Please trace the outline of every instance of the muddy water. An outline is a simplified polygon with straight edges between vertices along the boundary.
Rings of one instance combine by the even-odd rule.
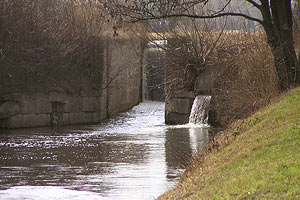
[[[120,114],[114,118],[98,125],[80,126],[57,128],[44,128],[9,130],[0,130],[0,199],[113,199],[154,199],[175,185],[184,170],[184,166],[192,154],[202,149],[208,140],[208,129],[190,125],[178,126],[168,126],[164,124],[164,104],[157,102],[146,102],[134,107],[131,111]]]

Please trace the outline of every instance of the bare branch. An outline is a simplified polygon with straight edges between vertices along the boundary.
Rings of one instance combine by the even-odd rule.
[[[232,0],[228,0],[228,2],[224,5],[222,9],[212,14],[214,15],[219,14],[225,11],[225,10],[229,4],[230,4]]]
[[[171,17],[184,17],[198,19],[210,19],[222,17],[227,16],[235,16],[242,17],[249,20],[255,21],[261,24],[263,24],[263,21],[257,18],[252,17],[248,15],[241,13],[227,12],[223,12],[225,13],[221,13],[212,15],[200,15],[184,14],[175,14],[156,16],[151,16],[140,18],[136,16],[134,20],[129,21],[133,23],[141,21],[154,20],[163,19]]]
[[[255,7],[259,9],[260,9],[262,5],[260,4],[259,4],[253,0],[246,0],[247,2],[251,4]]]

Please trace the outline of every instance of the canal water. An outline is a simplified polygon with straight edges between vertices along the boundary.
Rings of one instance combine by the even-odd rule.
[[[42,128],[7,130],[0,130],[0,199],[17,199],[57,199],[116,199],[120,200],[135,199],[153,199],[175,186],[184,170],[185,165],[193,153],[201,150],[208,141],[208,128],[194,125],[168,126],[164,124],[164,104],[159,102],[144,102],[127,112],[122,113],[111,119],[97,125],[78,126],[54,128]]]

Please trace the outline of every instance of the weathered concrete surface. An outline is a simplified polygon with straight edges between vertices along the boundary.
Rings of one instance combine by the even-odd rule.
[[[189,114],[180,113],[172,112],[168,112],[170,113],[166,114],[166,123],[172,125],[183,124],[187,124],[189,121]]]
[[[80,112],[82,113],[71,113],[69,114],[70,124],[80,124],[93,123],[93,113],[89,112],[91,113]]]
[[[49,97],[49,99],[47,99],[51,102],[64,102],[68,99],[68,95],[66,93],[58,92],[50,92]]]
[[[12,117],[5,121],[3,125],[4,128],[11,128],[30,127],[38,127],[49,126],[50,124],[50,115],[48,114],[30,114],[22,115],[24,114],[20,114]]]
[[[185,98],[194,99],[195,97],[194,92],[183,90],[177,90],[173,91],[170,95],[172,96],[170,97],[179,98]]]
[[[218,75],[217,70],[215,67],[211,66],[212,67],[207,68],[201,73],[200,73],[196,79],[194,87],[194,91],[196,94],[207,95],[212,94],[213,86],[213,85],[215,81],[215,77]]]
[[[77,113],[82,111],[82,98],[80,96],[76,95],[72,95],[71,97],[70,95],[66,101],[65,100],[66,104],[64,107],[64,111],[67,113],[73,112]]]
[[[193,102],[193,99],[187,98],[178,98],[172,97],[169,102],[171,111],[176,113],[189,114],[191,110],[191,106]]]
[[[6,101],[8,102],[5,102],[1,104],[0,105],[0,120],[6,119],[13,116],[17,114],[21,111],[20,107],[16,102],[10,101]]]
[[[123,111],[127,110],[141,102],[142,73],[141,68],[142,60],[141,62],[142,55],[142,51],[140,42],[135,40],[111,40],[109,44],[107,44],[107,48],[105,52],[106,58],[104,59],[107,64],[108,62],[105,76],[103,86],[108,85],[105,93],[106,97],[106,116],[109,117],[113,116]]]
[[[82,111],[85,112],[92,112],[96,110],[99,110],[99,102],[100,104],[98,97],[83,97],[82,100]]]
[[[95,94],[91,97],[81,96],[75,94],[69,95],[69,96],[63,93],[61,94],[56,93],[54,96],[53,93],[47,94],[36,94],[30,95],[21,93],[13,97],[20,102],[20,107],[15,103],[4,103],[3,115],[0,122],[0,127],[5,128],[37,127],[55,125],[65,125],[76,124],[95,123],[100,122],[100,102],[99,98],[100,94]]]
[[[35,108],[35,113],[38,114],[44,114],[51,113],[52,111],[52,106],[50,101],[46,98],[38,98],[40,99],[36,99],[35,104],[36,105]]]
[[[100,114],[99,112],[93,112],[92,115],[93,113],[92,118],[92,123],[97,123],[101,121]]]
[[[23,100],[21,104],[21,106],[22,114],[26,114],[35,113],[36,106],[35,101],[34,99],[29,99],[27,100]]]
[[[194,94],[192,92],[181,90],[171,92],[166,100],[165,109],[165,122],[168,124],[183,124],[188,123],[189,119],[189,117],[193,102],[194,98]]]

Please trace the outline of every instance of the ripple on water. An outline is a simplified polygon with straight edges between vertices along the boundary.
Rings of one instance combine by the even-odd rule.
[[[102,199],[100,195],[96,193],[84,191],[78,191],[74,190],[66,189],[62,187],[52,186],[17,186],[11,188],[7,190],[0,190],[0,195],[1,199],[8,199],[12,200],[29,199],[50,200],[50,199],[61,200],[69,199],[76,200],[84,200],[82,199],[91,200],[96,200]]]
[[[92,125],[69,127],[15,130],[0,135],[0,199],[32,199],[36,200],[51,199],[59,200],[66,199],[154,199],[175,184],[184,169],[183,165],[190,156],[192,152],[196,151],[206,138],[206,132],[198,129],[202,127],[192,125],[176,126],[168,126],[164,124],[164,103],[148,102],[136,106],[130,111],[121,114],[98,125]]]

